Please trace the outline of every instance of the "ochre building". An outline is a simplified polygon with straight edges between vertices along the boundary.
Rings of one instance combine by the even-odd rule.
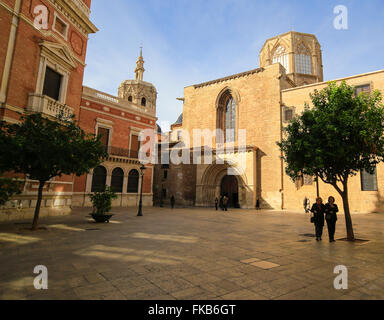
[[[213,160],[211,164],[182,164],[156,167],[155,182],[155,203],[168,199],[171,194],[175,196],[177,205],[213,206],[216,197],[226,194],[232,207],[255,208],[258,201],[262,208],[271,209],[303,210],[303,199],[308,196],[313,204],[316,196],[316,185],[311,177],[305,177],[300,181],[293,182],[285,173],[285,166],[276,142],[281,141],[284,127],[291,118],[303,111],[305,103],[310,103],[309,93],[327,86],[323,78],[322,54],[320,44],[314,35],[291,31],[267,40],[261,50],[259,68],[194,85],[184,88],[184,102],[182,115],[174,126],[171,135],[181,142],[167,149],[169,153],[176,148],[181,150],[199,146],[206,147],[206,141],[193,139],[193,129],[209,129],[211,132],[218,128],[229,131],[224,136],[224,147],[233,147],[232,151],[222,154],[213,149]],[[380,210],[383,192],[384,166],[379,165],[374,175],[363,172],[350,180],[350,206],[352,212],[371,212]],[[384,91],[384,70],[368,73],[335,80],[339,82],[345,80],[348,84],[356,86],[356,92],[377,90]],[[320,183],[319,188],[321,197],[335,196],[339,204],[343,202],[333,187]],[[241,129],[245,130],[246,134],[245,148],[238,148]],[[232,168],[235,173],[228,174],[228,168]],[[218,139],[213,137],[213,147]]]

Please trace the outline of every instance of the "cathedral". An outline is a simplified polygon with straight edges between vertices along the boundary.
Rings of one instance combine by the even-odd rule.
[[[169,197],[174,196],[177,204],[184,206],[214,206],[215,199],[227,194],[231,206],[237,208],[255,208],[258,202],[263,209],[292,210],[302,210],[305,196],[314,202],[316,197],[316,184],[311,177],[305,177],[300,181],[293,182],[285,173],[285,165],[281,157],[281,153],[276,143],[281,141],[284,127],[293,117],[303,112],[305,103],[311,104],[309,93],[327,86],[323,79],[323,68],[321,47],[315,35],[291,31],[266,40],[260,52],[260,64],[259,68],[185,87],[183,100],[183,112],[171,129],[168,153],[176,148],[183,149],[199,145],[204,148],[206,141],[192,141],[183,137],[193,137],[193,130],[197,129],[214,131],[215,129],[232,130],[233,134],[225,136],[225,145],[232,145],[233,151],[220,155],[213,149],[213,161],[209,164],[181,164],[157,165],[155,169],[154,195],[155,205],[169,201]],[[382,208],[384,165],[379,165],[374,174],[360,173],[350,181],[350,203],[352,212],[375,212]],[[356,88],[356,92],[378,90],[384,93],[384,70],[333,80],[339,83],[344,80]],[[319,182],[320,197],[326,198],[332,194],[339,204],[343,202],[333,187]],[[240,130],[246,131],[246,148],[239,148]],[[232,168],[237,174],[228,174],[228,168]],[[244,161],[239,165],[238,157],[243,157]]]

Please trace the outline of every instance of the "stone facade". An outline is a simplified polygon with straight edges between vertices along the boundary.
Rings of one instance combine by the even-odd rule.
[[[223,97],[230,97],[235,103],[235,115],[232,124],[237,132],[245,128],[246,134],[245,170],[234,176],[236,180],[228,178],[227,168],[240,169],[237,159],[242,153],[236,149],[238,145],[237,133],[233,142],[227,142],[225,146],[234,146],[236,150],[219,157],[214,154],[212,164],[198,164],[194,166],[188,182],[185,186],[182,179],[169,180],[165,186],[170,190],[178,190],[178,202],[185,205],[192,203],[197,206],[213,206],[215,197],[219,196],[232,185],[230,193],[241,208],[255,208],[258,199],[262,208],[274,209],[303,210],[303,198],[308,197],[313,203],[316,196],[316,185],[309,176],[300,183],[291,181],[284,171],[285,166],[276,142],[281,141],[284,127],[289,119],[303,110],[305,102],[310,102],[310,93],[327,85],[323,80],[323,68],[320,44],[314,35],[295,32],[289,32],[267,40],[260,51],[260,68],[195,85],[189,86],[184,89],[182,122],[172,126],[172,132],[168,135],[173,138],[179,130],[183,130],[183,140],[173,139],[176,144],[170,146],[169,153],[175,148],[188,148],[206,145],[206,141],[193,141],[193,129],[208,129],[212,131],[220,127]],[[383,209],[383,192],[384,166],[380,164],[377,168],[377,191],[362,191],[360,175],[352,179],[349,185],[351,212],[375,212]],[[336,80],[346,80],[348,84],[356,86],[369,84],[371,89],[384,90],[384,70]],[[342,201],[333,188],[320,182],[320,195],[326,198],[333,194],[341,206]],[[194,198],[183,201],[180,196],[185,188],[192,187],[196,192],[189,194]],[[190,167],[189,163],[174,168],[171,163],[168,175],[173,176],[172,171],[176,169],[182,172],[182,166]],[[155,188],[162,189],[158,185],[159,181],[155,177]],[[212,142],[215,147],[217,141],[213,135]]]

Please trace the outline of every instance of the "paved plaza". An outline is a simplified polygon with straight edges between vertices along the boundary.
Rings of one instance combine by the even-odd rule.
[[[188,209],[144,208],[144,217],[136,217],[136,208],[113,210],[116,214],[110,224],[94,224],[87,216],[89,209],[75,209],[72,216],[43,218],[40,223],[41,229],[36,232],[29,231],[30,221],[0,223],[0,299],[152,299],[156,300],[173,299],[228,299],[232,300],[267,299],[384,299],[384,214],[353,215],[356,237],[371,241],[363,243],[350,243],[343,241],[329,244],[325,227],[322,242],[315,242],[313,225],[309,223],[309,216],[301,213],[247,210],[232,210],[225,212],[195,208]],[[35,275],[33,271],[38,264],[48,267],[48,290],[35,290],[33,284]],[[348,270],[348,290],[335,290],[333,283],[336,276],[333,272],[336,265],[345,265]],[[344,217],[340,214],[336,232],[336,240],[345,236]]]

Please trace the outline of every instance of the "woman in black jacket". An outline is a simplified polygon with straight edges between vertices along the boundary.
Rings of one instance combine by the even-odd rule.
[[[313,204],[311,211],[314,215],[314,222],[315,226],[316,238],[317,242],[322,240],[322,234],[324,225],[324,221],[325,205],[323,204],[322,197],[321,199],[320,197],[316,199],[316,203]]]
[[[331,196],[328,198],[328,202],[325,206],[326,208],[325,213],[325,217],[327,224],[329,237],[329,241],[331,242],[335,242],[334,237],[336,224],[337,218],[338,207],[335,203],[335,198]]]

